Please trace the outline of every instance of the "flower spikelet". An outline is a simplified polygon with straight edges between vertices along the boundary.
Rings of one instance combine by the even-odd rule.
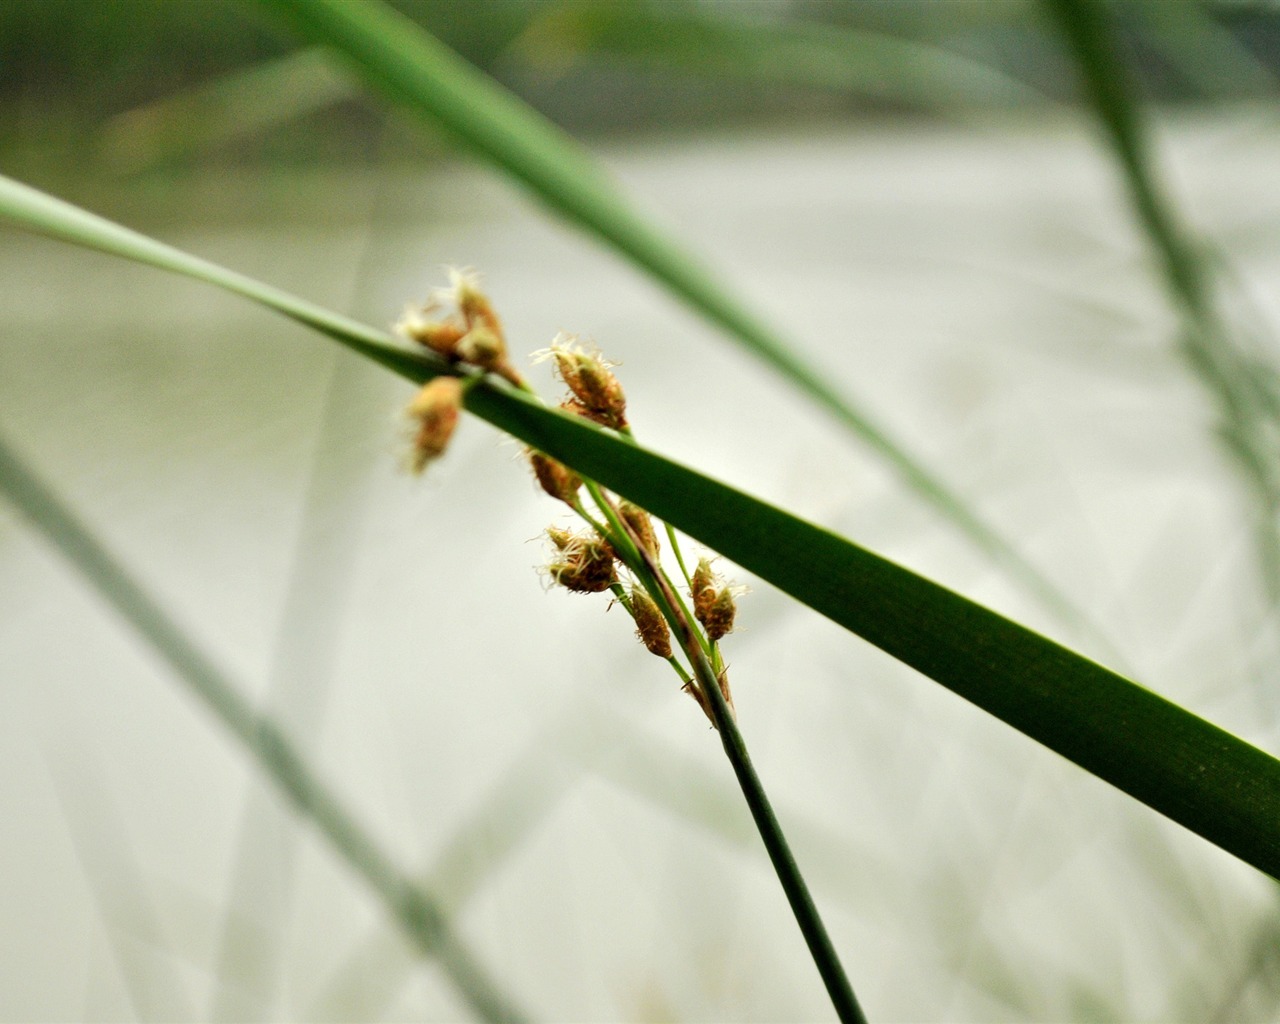
[[[593,535],[574,535],[566,541],[552,537],[553,543],[559,548],[557,554],[547,570],[553,582],[573,592],[590,593],[607,590],[618,580],[614,564],[615,553],[607,542]]]
[[[467,362],[495,372],[501,372],[507,361],[506,346],[501,335],[485,324],[479,322],[458,340],[456,348],[458,357]]]
[[[656,559],[659,554],[659,544],[650,515],[647,511],[631,502],[624,500],[619,503],[618,511],[623,521],[639,542],[640,546]]]
[[[715,592],[718,579],[711,569],[709,561],[705,558],[700,558],[691,579],[691,596],[693,601],[695,616],[701,622],[705,622],[705,617],[715,599]]]
[[[405,338],[421,345],[452,361],[458,359],[458,344],[466,332],[465,326],[455,317],[436,319],[434,315],[438,309],[433,303],[422,307],[407,306],[394,327],[395,332]]]
[[[691,593],[695,616],[703,626],[709,639],[714,642],[732,631],[736,614],[735,588],[724,585],[723,581],[713,572],[707,559],[701,558],[691,578]],[[743,588],[737,588],[739,594]]]
[[[705,615],[701,620],[706,630],[708,638],[714,643],[733,630],[734,621],[736,614],[736,604],[732,591],[727,586],[717,592]]]
[[[578,491],[582,485],[582,478],[558,461],[537,450],[529,449],[528,454],[530,463],[538,483],[548,495],[571,506],[575,506]]]
[[[420,307],[408,306],[395,326],[398,334],[428,348],[452,362],[464,362],[502,376],[517,386],[523,386],[523,379],[509,360],[502,324],[473,271],[449,268],[449,286],[431,290],[427,303]]]
[[[551,345],[540,357],[554,360],[559,375],[578,403],[597,421],[616,430],[626,426],[626,399],[621,385],[611,370],[611,365],[596,352],[586,350],[571,336],[561,333],[556,336]]]
[[[414,473],[421,473],[429,463],[443,455],[456,428],[462,405],[462,384],[456,377],[442,376],[430,381],[419,391],[405,411],[417,424],[410,460],[410,467]]]
[[[668,625],[652,598],[641,588],[633,586],[630,592],[631,605],[637,628],[637,635],[648,651],[659,657],[671,658],[672,650]]]

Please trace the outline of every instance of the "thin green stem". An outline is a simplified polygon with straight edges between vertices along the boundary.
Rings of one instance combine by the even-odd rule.
[[[718,684],[718,678],[701,652],[697,649],[694,661],[696,670],[703,681],[725,752],[732,766],[748,806],[794,915],[840,1020],[846,1024],[866,1024],[865,1017],[754,766],[735,718]]]
[[[613,541],[612,531],[608,527],[596,520],[579,500],[572,506],[575,512],[596,531],[599,536],[606,540]]]
[[[867,1024],[865,1018],[774,811],[748,753],[744,739],[720,683],[720,674],[711,663],[720,661],[718,648],[701,634],[653,554],[637,541],[597,483],[587,480],[585,486],[624,543],[618,548],[628,565],[654,597],[689,658],[705,702],[776,873],[840,1020],[849,1024]]]
[[[456,934],[440,905],[402,873],[352,814],[319,779],[273,719],[254,710],[211,660],[57,497],[0,438],[0,490],[93,585],[118,613],[149,641],[187,685],[242,744],[302,815],[308,818],[348,865],[365,879],[413,943],[425,954],[436,958],[462,997],[483,1020],[498,1022],[520,1021],[526,1018],[498,988]]]
[[[685,582],[686,586],[692,589],[692,579],[682,555],[679,544],[676,532],[672,526],[664,522],[665,531],[672,548],[675,557]]]
[[[666,659],[675,671],[684,686],[691,687],[696,683],[692,675],[688,672],[673,654]]]

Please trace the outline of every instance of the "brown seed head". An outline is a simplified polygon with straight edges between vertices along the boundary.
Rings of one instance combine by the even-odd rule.
[[[458,340],[456,349],[458,358],[487,370],[494,370],[506,362],[506,346],[501,336],[483,323],[478,323]]]
[[[544,355],[554,359],[559,375],[572,394],[574,400],[587,410],[587,417],[615,429],[622,429],[627,423],[625,415],[626,401],[623,389],[607,363],[597,353],[584,351],[571,337],[562,334],[557,336]]]
[[[462,402],[462,385],[456,377],[442,376],[430,381],[419,391],[405,411],[418,425],[410,461],[412,472],[421,473],[427,464],[443,455],[458,423]]]
[[[435,312],[435,307],[430,305],[420,309],[409,306],[395,326],[395,331],[403,337],[425,347],[450,360],[457,359],[457,346],[466,331],[465,327],[454,318],[436,319],[431,314]]]
[[[449,294],[469,328],[482,323],[501,336],[501,327],[489,299],[480,287],[478,275],[470,271],[460,271],[451,267],[449,272],[450,282]]]
[[[714,601],[718,579],[711,569],[709,561],[705,558],[701,558],[691,578],[691,593],[696,618],[705,624],[705,617]]]
[[[582,484],[582,479],[562,464],[541,452],[531,449],[528,453],[530,463],[539,484],[547,494],[572,506],[575,505],[577,493]]]
[[[628,501],[624,500],[619,503],[619,512],[622,519],[639,541],[641,547],[656,559],[659,553],[659,543],[649,513],[640,507]]]
[[[630,592],[631,605],[637,628],[637,635],[646,648],[655,655],[664,658],[670,658],[672,650],[668,625],[652,598],[641,588],[633,586]]]
[[[716,593],[704,617],[700,617],[709,638],[713,643],[732,631],[736,612],[736,604],[729,587],[723,587]]]
[[[575,396],[589,409],[607,418],[610,423],[618,429],[626,425],[625,409],[626,405],[625,395],[617,378],[603,363],[592,357],[583,355],[578,358],[577,372],[571,384],[566,380]]]
[[[595,536],[579,535],[571,538],[548,568],[552,581],[574,592],[600,592],[608,589],[617,579],[614,563],[614,552],[609,544]]]

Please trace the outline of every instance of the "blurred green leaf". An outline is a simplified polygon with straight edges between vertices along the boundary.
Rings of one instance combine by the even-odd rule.
[[[110,167],[121,173],[135,173],[154,165],[183,158],[264,133],[273,128],[358,94],[354,82],[338,72],[319,50],[307,49],[241,69],[206,83],[116,115],[104,125],[97,139],[99,152]]]
[[[1280,371],[1273,356],[1273,339],[1251,338],[1233,326],[1224,314],[1223,291],[1212,269],[1222,258],[1187,228],[1158,171],[1151,149],[1143,114],[1120,56],[1107,9],[1097,0],[1045,0],[1079,67],[1086,96],[1104,131],[1104,138],[1120,169],[1131,206],[1161,271],[1166,291],[1183,322],[1179,342],[1186,364],[1216,401],[1221,418],[1220,436],[1256,502],[1255,539],[1262,585],[1274,607],[1280,609],[1280,451],[1275,440],[1280,427]]]
[[[554,68],[575,59],[605,56],[654,67],[852,93],[926,110],[960,112],[966,109],[1033,105],[1049,102],[1043,93],[1004,73],[965,56],[936,46],[883,33],[811,22],[765,21],[707,13],[696,5],[598,4],[564,3],[552,8],[526,30],[513,49],[515,55],[537,65]]]

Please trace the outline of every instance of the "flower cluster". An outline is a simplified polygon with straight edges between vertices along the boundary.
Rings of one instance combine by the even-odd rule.
[[[585,347],[573,336],[559,333],[550,346],[534,356],[539,361],[549,359],[554,361],[557,373],[571,393],[561,405],[562,409],[616,430],[625,430],[627,426],[625,396],[618,380],[612,372],[612,364],[603,359],[598,351]]]
[[[723,583],[703,557],[689,576],[673,532],[666,530],[693,612],[660,561],[661,548],[652,517],[645,509],[613,495],[542,451],[528,449],[526,455],[539,486],[549,496],[565,504],[590,527],[576,534],[553,526],[546,531],[553,550],[545,571],[552,584],[576,593],[610,592],[634,619],[637,636],[647,650],[669,662],[714,725],[717,719],[708,690],[719,690],[730,712],[733,705],[718,642],[733,629],[739,590]],[[425,306],[408,308],[396,327],[399,333],[461,368],[493,373],[528,392],[528,386],[509,361],[501,323],[473,273],[452,270],[449,288],[434,290]],[[568,391],[559,409],[630,437],[625,394],[611,364],[597,350],[561,333],[536,358],[550,361]],[[465,383],[454,376],[438,376],[422,389],[407,409],[417,426],[411,463],[416,472],[443,453],[459,419],[465,390],[482,375],[471,373]],[[584,487],[591,507],[583,502]]]
[[[509,361],[502,324],[473,272],[451,268],[449,272],[449,286],[432,290],[425,304],[407,306],[394,328],[397,334],[430,350],[451,364],[494,373],[520,387],[524,386],[523,378]],[[444,453],[460,414],[464,393],[461,383],[454,377],[439,377],[427,383],[405,412],[417,426],[409,467],[417,474]]]

